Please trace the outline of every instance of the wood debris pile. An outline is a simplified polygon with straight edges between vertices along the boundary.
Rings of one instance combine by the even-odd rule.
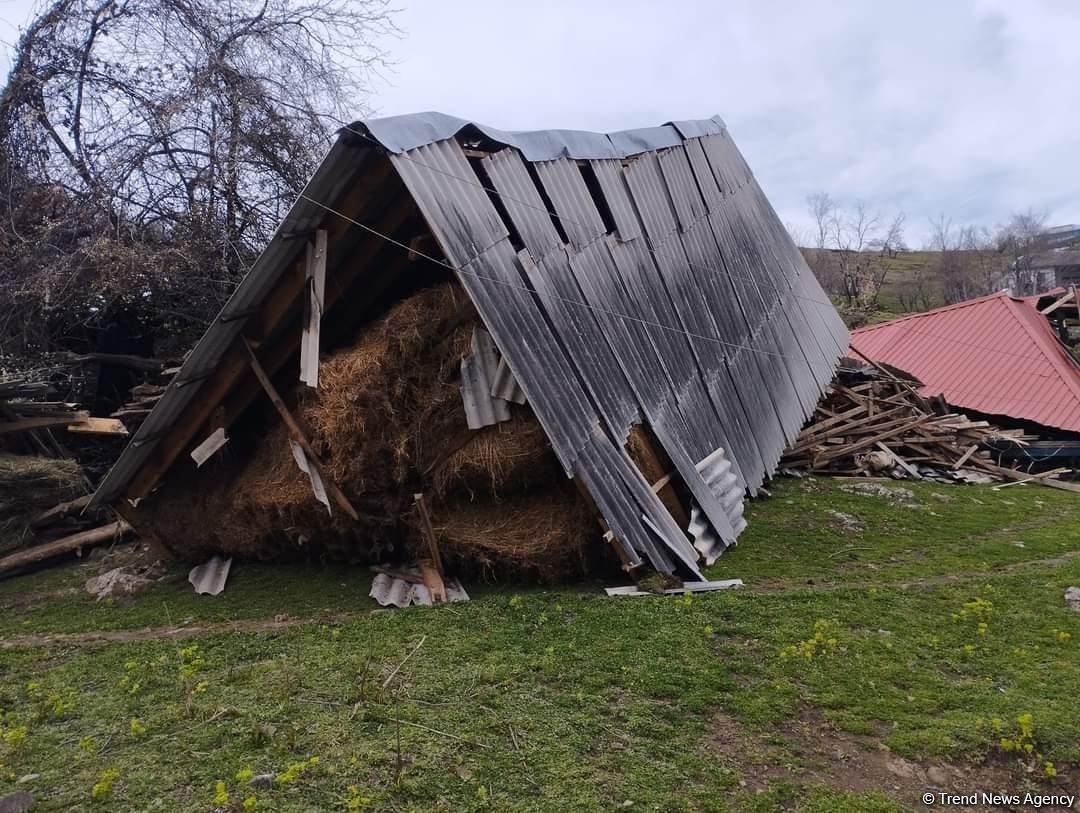
[[[819,404],[811,421],[785,453],[780,465],[788,471],[845,476],[886,476],[898,479],[925,479],[942,482],[986,483],[1025,475],[997,466],[986,444],[1024,444],[1030,438],[1021,430],[1000,429],[983,420],[973,420],[964,414],[950,411],[942,401],[931,402],[917,393],[918,381],[907,380],[889,370],[854,365],[841,367],[825,398]]]

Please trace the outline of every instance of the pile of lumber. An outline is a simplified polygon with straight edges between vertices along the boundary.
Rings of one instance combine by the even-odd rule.
[[[0,436],[28,435],[30,449],[41,454],[63,456],[64,452],[50,432],[54,429],[93,435],[127,435],[127,430],[120,421],[110,418],[92,417],[89,412],[78,409],[76,404],[56,399],[56,392],[40,370],[18,375],[7,374],[0,379]]]
[[[854,365],[841,368],[810,422],[785,453],[780,465],[789,471],[846,476],[873,476],[981,483],[1032,476],[996,465],[986,443],[1025,444],[1029,438],[1022,430],[1006,430],[948,409],[941,401],[931,402],[917,393],[918,382],[906,380],[888,370]]]
[[[141,425],[165,392],[169,382],[174,375],[179,372],[179,364],[172,366],[165,366],[147,376],[148,380],[133,387],[130,392],[131,397],[123,406],[111,414],[112,418],[122,421],[129,432],[133,432]]]

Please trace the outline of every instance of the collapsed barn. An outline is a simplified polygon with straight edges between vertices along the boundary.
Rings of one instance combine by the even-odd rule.
[[[814,409],[846,347],[848,334],[718,118],[605,135],[570,131],[510,133],[433,113],[363,122],[346,127],[267,247],[139,428],[93,497],[93,505],[113,504],[139,531],[192,558],[216,551],[265,557],[318,556],[350,561],[406,559],[432,548],[461,566],[482,565],[501,573],[549,579],[578,573],[603,550],[614,551],[623,566],[701,578],[700,561],[711,561],[740,535],[744,495],[755,495]]]

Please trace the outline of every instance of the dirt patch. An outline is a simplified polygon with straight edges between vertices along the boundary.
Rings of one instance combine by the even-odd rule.
[[[762,792],[781,784],[822,785],[852,793],[879,792],[910,809],[926,809],[922,799],[926,792],[973,793],[983,792],[1016,793],[1027,783],[1008,765],[991,761],[982,764],[909,760],[895,754],[875,737],[858,735],[832,728],[817,709],[806,708],[768,735],[750,731],[741,723],[726,714],[718,713],[713,716],[710,744],[743,775],[740,784],[733,794]],[[1067,780],[1060,775],[1056,786],[1040,786],[1039,793],[1073,793]],[[958,811],[999,810],[1003,808],[976,805],[949,807]]]

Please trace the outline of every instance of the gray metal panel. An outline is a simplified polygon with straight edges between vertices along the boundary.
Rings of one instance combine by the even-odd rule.
[[[538,261],[553,251],[562,249],[562,241],[543,200],[517,150],[507,148],[484,158],[482,163],[494,189],[497,193],[524,245],[528,247],[533,257]]]
[[[646,153],[636,158],[625,167],[623,172],[634,203],[651,245],[654,249],[665,242],[677,228],[674,212],[660,173],[657,157],[652,153]]]
[[[525,404],[527,400],[524,393],[519,386],[504,358],[500,355],[495,374],[491,382],[491,395],[509,402]]]
[[[680,228],[685,232],[706,215],[706,208],[697,187],[685,150],[680,146],[658,153],[660,170],[665,181],[679,221]]]
[[[534,164],[538,176],[558,216],[563,229],[572,245],[578,250],[606,232],[604,223],[594,204],[577,164],[564,158],[556,161],[547,161]]]
[[[406,155],[391,155],[391,162],[413,195],[435,237],[451,262],[461,269],[497,242],[509,236],[509,232],[458,144],[452,140],[420,147]]]
[[[617,236],[624,241],[642,236],[641,226],[632,205],[622,174],[622,165],[620,161],[606,160],[596,160],[590,162],[603,196],[616,226]]]
[[[474,328],[472,339],[471,353],[461,360],[461,392],[468,428],[475,430],[511,419],[507,400],[491,396],[492,384],[498,366],[498,361],[495,347],[490,335],[481,328]]]

